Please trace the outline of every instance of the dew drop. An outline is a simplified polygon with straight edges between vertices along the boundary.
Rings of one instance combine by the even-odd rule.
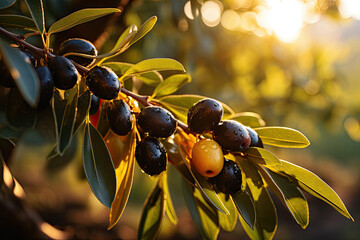
[[[166,117],[166,121],[169,121],[171,119],[167,118]]]
[[[218,148],[216,144],[212,144],[211,147],[213,150],[219,149]]]
[[[199,148],[203,150],[207,147],[204,145],[203,145]]]
[[[204,150],[205,154],[206,153],[210,151],[207,149]]]
[[[214,103],[214,106],[217,107],[219,105],[216,103]]]
[[[236,135],[239,133],[236,131],[233,132],[235,136]]]

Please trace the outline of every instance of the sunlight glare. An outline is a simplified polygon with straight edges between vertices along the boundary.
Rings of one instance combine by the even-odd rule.
[[[220,21],[222,10],[222,6],[220,2],[212,1],[206,1],[201,8],[202,19],[205,24],[210,27],[214,27],[218,25]]]
[[[195,19],[194,18],[191,7],[191,2],[189,1],[187,2],[186,3],[184,7],[184,12],[187,18],[189,18],[191,20]],[[198,9],[195,10],[195,14],[197,17],[198,13]]]
[[[360,1],[358,0],[341,0],[340,3],[339,7],[339,11],[342,17],[344,18],[348,18],[352,17],[357,20],[360,20]]]
[[[233,30],[232,31],[237,29],[239,25],[240,21],[240,17],[239,16],[235,11],[231,10],[225,10],[221,18],[221,23],[223,27],[229,30]]]

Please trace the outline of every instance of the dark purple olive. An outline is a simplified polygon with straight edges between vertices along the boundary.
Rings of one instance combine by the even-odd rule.
[[[93,44],[89,41],[84,39],[77,38],[73,38],[65,41],[61,44],[58,50],[58,55],[64,55],[68,53],[79,53],[93,56],[97,56],[97,50]],[[95,59],[89,58],[73,55],[66,55],[66,57],[83,66],[87,66],[92,63]]]
[[[236,163],[230,160],[226,159],[225,158],[223,167],[220,173],[215,177],[214,176],[216,187],[222,192],[226,194],[233,194],[240,190],[241,188],[242,180],[242,176],[240,168],[238,167]]]
[[[115,100],[111,102],[110,102],[108,106],[107,107],[106,112],[110,129],[115,133],[121,136],[127,135],[130,131],[132,128],[134,119],[130,109],[128,105],[122,100]]]
[[[99,109],[100,101],[100,99],[96,96],[93,94],[91,96],[91,100],[89,112],[89,115],[93,115],[97,113]]]
[[[89,88],[93,93],[93,94],[102,99],[104,99],[109,100],[114,99],[118,96],[120,89],[121,85],[119,81],[117,76],[110,68],[102,66],[96,66],[89,71],[86,77],[86,82]]]
[[[38,106],[41,108],[47,106],[53,95],[54,85],[52,74],[48,67],[42,66],[36,67],[36,71],[40,81],[40,97]]]
[[[251,139],[251,143],[250,143],[249,147],[257,147],[262,148],[264,147],[261,139],[255,130],[247,126],[246,129],[249,133]]]
[[[77,82],[80,78],[80,76],[76,68],[72,62],[68,59],[66,57],[60,56],[56,56],[56,57],[50,60],[49,63],[49,68],[52,73],[55,87],[59,89],[66,90],[71,88],[75,86]]]

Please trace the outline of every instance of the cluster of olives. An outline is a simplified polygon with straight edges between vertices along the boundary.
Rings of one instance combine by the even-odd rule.
[[[222,120],[224,111],[222,105],[217,101],[213,99],[203,99],[194,104],[189,110],[187,120],[190,131],[196,134],[201,134],[212,133],[213,139],[202,139],[195,144],[192,150],[192,164],[199,174],[206,177],[212,178],[220,191],[229,194],[234,193],[241,189],[241,185],[242,179],[240,170],[236,163],[230,160],[224,158],[223,151],[238,152],[243,152],[249,147],[263,147],[263,144],[256,131],[249,127],[247,127],[236,121],[232,120]]]

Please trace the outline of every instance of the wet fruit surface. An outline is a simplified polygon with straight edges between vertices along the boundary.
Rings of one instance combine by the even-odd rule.
[[[249,147],[256,147],[263,148],[263,145],[262,141],[259,136],[255,130],[249,127],[246,127],[246,131],[247,130],[249,134],[251,139],[251,143],[250,143]]]
[[[107,107],[106,112],[110,128],[113,132],[121,136],[127,135],[130,131],[132,128],[133,120],[134,120],[129,107],[123,100],[115,100],[111,102],[110,102],[108,106]]]
[[[91,42],[84,39],[77,38],[73,38],[65,41],[61,44],[58,50],[58,55],[63,55],[67,53],[80,53],[93,56],[97,56],[97,51],[95,47]],[[92,63],[95,59],[88,58],[77,56],[71,55],[67,55],[66,57],[83,66],[87,66]]]
[[[96,66],[89,71],[87,76],[86,78],[86,82],[90,90],[98,97],[102,99],[110,100],[115,98],[118,96],[120,89],[120,83],[117,76],[110,68],[106,67],[104,67]]]
[[[216,140],[224,149],[237,152],[238,151],[243,151],[245,150],[249,147],[250,143],[250,137],[248,132],[245,127],[245,126],[238,122],[231,120],[225,120],[221,122],[214,128],[213,132],[214,140]]]
[[[76,68],[70,60],[62,56],[56,56],[56,57],[50,60],[49,63],[49,68],[52,73],[55,87],[59,89],[66,90],[71,88],[75,86],[80,77]]]
[[[146,137],[136,145],[135,157],[138,164],[141,169],[146,173],[150,175],[157,175],[166,170],[167,160],[167,154],[165,149],[161,143],[156,138],[150,137]]]
[[[40,92],[39,107],[44,107],[48,105],[53,95],[54,85],[54,83],[51,71],[47,67],[43,66],[39,66],[36,70],[38,76],[40,81]]]
[[[232,160],[225,159],[223,168],[219,174],[215,177],[215,183],[219,190],[224,193],[227,194],[231,194],[235,193],[241,189],[242,179],[241,171],[240,169],[235,162],[231,161]]]
[[[199,101],[190,108],[187,117],[187,122],[191,132],[199,134],[210,132],[213,128],[215,126],[219,123],[223,115],[223,108],[221,104],[217,101],[213,99],[204,99]]]
[[[93,94],[91,96],[91,103],[89,111],[89,114],[92,115],[96,114],[98,112],[100,103],[100,99]]]
[[[224,159],[222,150],[220,145],[216,141],[208,139],[202,139],[195,144],[192,150],[192,158],[191,162],[193,167],[197,170],[197,172],[203,176],[208,177],[215,177],[220,172],[223,167]]]
[[[143,109],[138,116],[137,119],[138,124],[143,131],[149,134],[149,136],[156,137],[165,138],[171,136],[175,131],[177,126],[177,122],[173,115],[170,112],[163,108],[155,106],[150,106]]]

